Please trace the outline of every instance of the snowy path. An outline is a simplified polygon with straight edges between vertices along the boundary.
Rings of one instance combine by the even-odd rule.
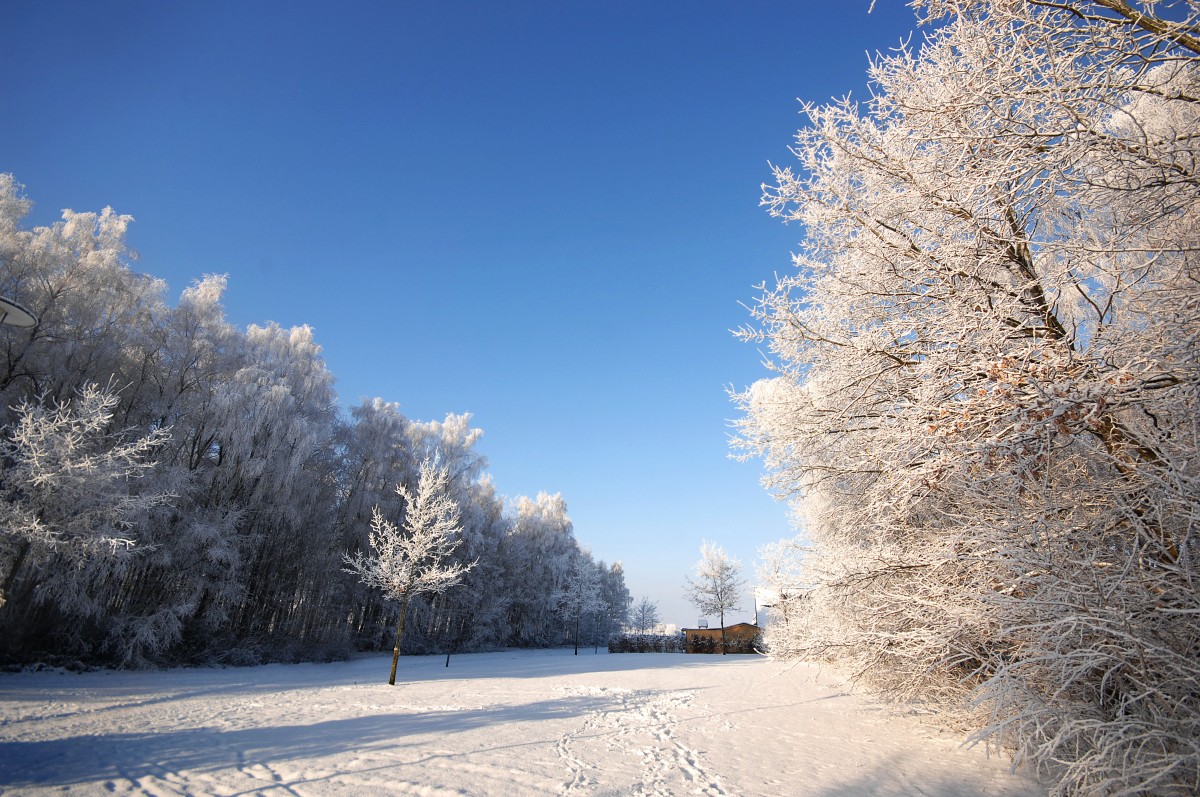
[[[896,716],[861,695],[848,694],[803,666],[787,670],[762,658],[525,651],[456,656],[447,670],[441,657],[404,658],[397,687],[386,686],[388,655],[342,663],[133,673],[29,673],[0,675],[0,794],[289,795],[356,794],[467,795],[605,795],[852,796],[1031,797],[1045,791],[1009,772],[1007,764],[903,716]]]

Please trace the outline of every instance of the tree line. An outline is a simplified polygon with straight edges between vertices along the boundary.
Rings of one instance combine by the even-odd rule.
[[[411,598],[403,643],[407,653],[566,644],[580,626],[594,638],[624,623],[630,601],[621,566],[598,561],[577,541],[561,494],[502,500],[476,447],[482,433],[464,414],[426,422],[406,418],[396,404],[374,398],[343,412],[311,328],[268,325],[237,329],[223,317],[224,276],[205,275],[169,304],[164,281],[130,269],[124,234],[131,219],[107,209],[98,213],[64,211],[61,221],[47,227],[23,228],[30,204],[12,175],[0,174],[0,293],[31,310],[39,322],[30,329],[0,326],[0,661],[53,660],[125,666],[322,659],[391,646],[399,605],[345,571],[345,560],[368,550],[373,514],[400,524],[424,462],[435,459],[448,473],[447,491],[461,520],[450,564],[473,565],[453,591]],[[572,578],[596,585],[583,613],[566,597]]]

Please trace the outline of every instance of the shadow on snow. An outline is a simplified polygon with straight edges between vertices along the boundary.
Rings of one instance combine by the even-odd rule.
[[[162,777],[181,771],[206,772],[349,753],[379,753],[414,748],[414,759],[419,757],[417,748],[428,744],[427,734],[451,734],[492,725],[567,719],[614,706],[613,699],[602,696],[574,696],[515,706],[383,714],[323,721],[311,724],[226,730],[205,727],[156,733],[123,733],[79,736],[54,740],[0,742],[0,787],[64,786],[116,779],[136,781],[148,777]]]

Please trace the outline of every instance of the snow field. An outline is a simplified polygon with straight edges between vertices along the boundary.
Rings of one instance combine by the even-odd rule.
[[[0,795],[283,795],[372,794],[431,795],[713,795],[752,796],[933,795],[939,797],[1027,797],[1045,792],[1032,781],[1011,773],[1007,762],[961,746],[957,739],[852,692],[807,665],[787,667],[760,657],[590,653],[553,650],[456,655],[446,669],[444,657],[402,658],[396,687],[387,686],[388,655],[339,663],[144,672],[28,673],[0,675]]]

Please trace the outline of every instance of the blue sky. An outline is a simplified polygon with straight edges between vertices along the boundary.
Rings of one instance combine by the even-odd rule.
[[[128,238],[141,257],[134,267],[169,281],[172,297],[205,272],[230,275],[225,304],[232,323],[311,324],[346,406],[380,395],[417,420],[439,419],[449,412],[472,412],[497,488],[506,495],[562,492],[580,540],[606,561],[622,560],[631,592],[658,600],[665,621],[692,625],[697,615],[682,599],[682,585],[705,539],[723,544],[752,577],[757,546],[792,534],[785,508],[759,487],[760,465],[728,459],[728,421],[738,413],[725,394],[764,376],[758,351],[731,338],[759,284],[786,270],[802,231],[784,226],[757,206],[770,162],[787,164],[801,99],[823,101],[849,92],[863,98],[868,54],[895,46],[915,28],[914,16],[899,0],[829,2],[407,2],[287,3],[17,0],[3,5],[0,56],[0,171],[12,172],[36,204],[31,222],[51,223],[63,207],[85,212],[109,206],[136,219]]]

